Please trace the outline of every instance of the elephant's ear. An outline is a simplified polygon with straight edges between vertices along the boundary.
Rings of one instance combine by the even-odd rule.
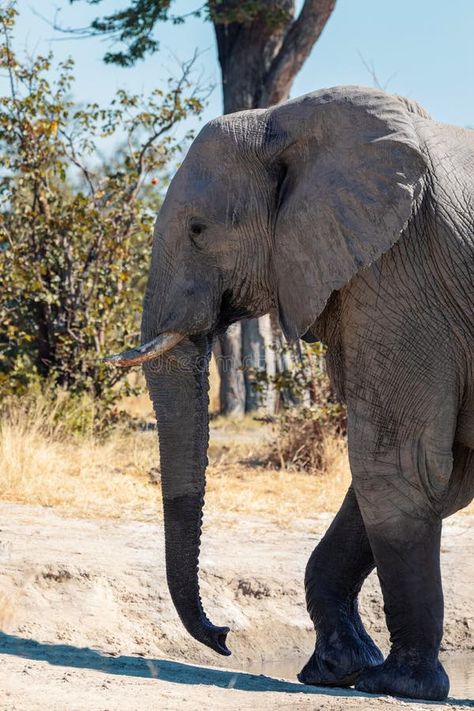
[[[304,335],[323,309],[331,293],[344,285],[362,268],[369,265],[395,244],[413,214],[420,196],[426,164],[420,151],[414,125],[415,117],[401,100],[374,90],[351,87],[318,92],[271,109],[267,114],[267,160],[281,177],[275,222],[274,271],[281,324],[287,338],[293,340]]]

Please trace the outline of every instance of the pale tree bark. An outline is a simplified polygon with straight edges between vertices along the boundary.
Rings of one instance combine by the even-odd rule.
[[[214,354],[216,358],[220,379],[219,396],[221,414],[233,416],[242,416],[246,410],[245,380],[242,367],[242,329],[240,323],[235,323],[229,327],[226,333],[220,336],[218,341],[214,346]]]
[[[321,34],[335,6],[336,0],[305,0],[299,15],[295,17],[295,0],[260,0],[261,12],[248,21],[225,22],[222,18],[237,16],[240,3],[236,0],[222,0],[213,4],[213,17],[222,76],[224,114],[246,109],[263,108],[286,100],[296,75],[309,55],[314,44]],[[271,387],[263,398],[255,390],[253,372],[264,368],[270,377],[275,374],[278,366],[275,350],[272,346],[275,334],[270,315],[237,323],[220,338],[220,356],[218,364],[221,381],[220,392],[222,413],[238,415],[262,407],[271,412],[275,411],[278,399]]]

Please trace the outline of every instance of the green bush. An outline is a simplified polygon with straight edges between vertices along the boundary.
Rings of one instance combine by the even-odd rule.
[[[73,61],[61,63],[54,74],[51,55],[21,61],[11,48],[16,12],[13,6],[0,9],[0,68],[9,80],[10,92],[0,99],[0,269],[2,280],[0,295],[0,396],[20,394],[46,383],[49,389],[59,387],[78,397],[93,397],[107,409],[130,388],[125,373],[107,367],[102,361],[103,356],[138,340],[139,314],[150,251],[153,221],[167,178],[167,170],[178,149],[170,134],[171,129],[190,114],[199,114],[203,105],[190,84],[191,63],[184,66],[182,76],[163,91],[156,89],[148,98],[120,91],[106,110],[93,103],[78,107],[71,98]],[[101,151],[104,139],[115,146],[112,157],[104,160]]]

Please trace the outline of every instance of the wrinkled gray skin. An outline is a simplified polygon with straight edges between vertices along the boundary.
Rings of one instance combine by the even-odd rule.
[[[208,434],[207,399],[207,365],[213,333],[245,315],[260,316],[276,305],[287,338],[321,338],[328,346],[328,366],[337,391],[348,405],[350,461],[354,481],[332,526],[309,560],[306,576],[307,605],[317,633],[316,650],[298,678],[304,682],[340,686],[355,683],[358,689],[428,699],[445,699],[450,683],[437,657],[444,623],[439,561],[441,518],[466,505],[473,496],[474,476],[474,317],[472,307],[474,292],[474,132],[437,123],[415,104],[370,88],[344,87],[316,92],[271,109],[242,112],[213,120],[201,131],[172,182],[156,223],[152,263],[145,301],[142,338],[145,342],[168,330],[187,335],[173,350],[144,366],[158,421],[165,517],[167,573],[171,595],[184,625],[194,637],[224,655],[227,628],[214,628],[202,611],[198,582],[198,557]],[[375,565],[380,579],[392,646],[386,661],[363,628],[357,609],[357,596],[363,581]]]

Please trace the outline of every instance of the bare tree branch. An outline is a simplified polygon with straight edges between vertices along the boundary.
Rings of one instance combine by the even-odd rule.
[[[72,136],[66,133],[64,130],[60,129],[59,133],[62,135],[69,148],[70,151],[68,155],[69,160],[79,169],[89,188],[91,197],[93,196],[96,190],[96,186],[94,184],[92,174],[86,166],[82,163],[77,154]]]
[[[310,53],[313,46],[320,36],[336,4],[336,0],[306,0],[298,17],[290,26],[279,51],[273,60],[267,75],[260,99],[259,104],[264,107],[278,103],[287,98],[293,80]]]
[[[370,75],[373,81],[374,87],[381,89],[382,91],[386,91],[391,80],[396,76],[396,72],[389,76],[389,77],[383,84],[379,79],[375,67],[373,60],[367,61],[360,51],[358,54],[364,66]]]

